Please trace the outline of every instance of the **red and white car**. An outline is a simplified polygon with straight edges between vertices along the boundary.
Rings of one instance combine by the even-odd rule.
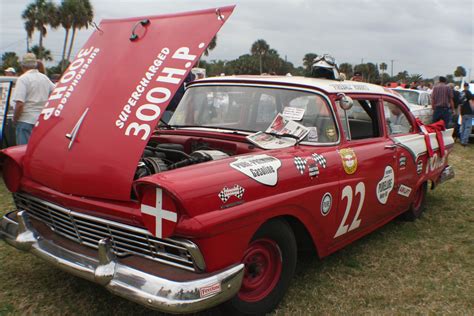
[[[73,274],[102,285],[113,293],[157,310],[174,313],[194,312],[222,304],[232,312],[260,314],[272,311],[285,294],[295,270],[298,247],[313,246],[320,257],[328,256],[402,214],[409,219],[418,218],[423,210],[427,189],[455,176],[446,159],[453,147],[452,131],[422,134],[404,101],[381,87],[359,82],[293,77],[236,76],[203,79],[190,84],[168,125],[162,124],[155,129],[171,98],[211,39],[232,12],[233,7],[158,17],[103,21],[60,80],[42,113],[28,145],[9,148],[1,152],[3,178],[17,206],[1,220],[0,235],[10,245],[33,254]],[[435,153],[428,157],[426,139]]]

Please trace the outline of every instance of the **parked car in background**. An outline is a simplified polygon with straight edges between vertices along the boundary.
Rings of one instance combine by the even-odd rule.
[[[14,87],[17,77],[7,76],[0,76],[0,149],[5,148],[16,145],[15,138],[15,131],[12,119],[13,119],[13,103],[12,98]]]
[[[105,20],[88,41],[56,86],[33,132],[28,146],[11,147],[0,152],[4,181],[14,198],[16,209],[6,214],[0,222],[0,236],[13,247],[29,252],[62,269],[103,286],[115,294],[157,310],[174,313],[191,313],[222,304],[229,314],[264,314],[272,311],[282,299],[293,278],[299,249],[313,248],[320,257],[326,257],[401,215],[412,221],[423,213],[427,190],[455,176],[447,158],[453,147],[452,130],[428,134],[434,154],[428,157],[425,139],[403,99],[382,87],[361,82],[282,76],[233,76],[201,79],[190,83],[168,124],[158,124],[168,103],[212,38],[232,12],[233,6],[184,14],[135,19]],[[136,41],[130,31],[135,30],[143,37]],[[83,69],[80,79],[73,74]],[[187,28],[200,32],[181,32]]]
[[[408,105],[414,116],[419,118],[424,124],[428,124],[432,123],[432,119],[433,111],[431,105],[431,96],[429,92],[421,90],[417,90],[400,88],[393,88],[392,90],[400,94],[408,103]]]

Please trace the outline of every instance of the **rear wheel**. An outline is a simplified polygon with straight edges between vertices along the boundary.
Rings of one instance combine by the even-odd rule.
[[[288,224],[283,220],[276,219],[266,223],[257,231],[244,254],[242,262],[245,266],[244,275],[240,291],[237,295],[223,306],[226,311],[234,315],[262,315],[270,312],[278,305],[285,293],[289,285],[296,266],[297,248],[296,241],[293,232]]]
[[[426,182],[422,184],[421,184],[415,193],[415,196],[413,201],[408,210],[403,214],[402,215],[402,219],[409,221],[413,221],[419,218],[423,212],[425,207],[425,203],[427,190],[427,184]]]

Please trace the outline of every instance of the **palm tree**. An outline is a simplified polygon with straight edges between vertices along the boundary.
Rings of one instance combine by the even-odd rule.
[[[352,64],[348,63],[341,63],[339,66],[339,70],[340,72],[345,74],[346,78],[350,79],[353,75],[353,68]]]
[[[44,47],[41,47],[41,48],[37,45],[36,45],[31,48],[31,52],[35,54],[37,58],[46,61],[52,61],[53,59],[51,53],[52,52]]]
[[[78,29],[87,28],[92,21],[94,15],[92,6],[89,0],[70,0],[70,9],[72,13],[72,19],[71,24],[72,34],[71,39],[69,44],[69,48],[66,60],[69,62],[72,51],[73,44],[75,39],[76,30]]]
[[[382,70],[382,86],[383,84],[383,79],[385,71],[386,69],[387,71],[388,67],[386,63],[381,63],[379,66],[381,72]]]
[[[65,30],[65,37],[63,45],[62,54],[60,63],[61,73],[64,69],[66,64],[65,60],[67,43],[69,38],[69,33],[72,26],[73,21],[74,9],[74,0],[63,0],[58,10],[58,18],[61,25]]]
[[[25,29],[27,33],[28,38],[31,38],[34,31],[36,30],[40,31],[39,44],[40,49],[43,48],[43,39],[47,34],[47,30],[46,26],[49,25],[54,28],[58,25],[56,17],[57,17],[57,9],[55,5],[50,1],[42,0],[35,0],[33,3],[29,4],[22,14],[22,17],[25,21]]]
[[[217,45],[217,35],[215,35],[212,39],[209,44],[205,50],[203,54],[206,56],[209,56],[210,51],[212,51]]]
[[[252,44],[251,49],[251,54],[254,55],[258,55],[259,57],[259,64],[260,74],[262,74],[262,60],[265,55],[267,55],[268,51],[269,51],[270,47],[265,40],[261,39],[258,40]]]
[[[314,53],[308,53],[304,55],[303,60],[303,65],[308,75],[309,74],[311,73],[313,64],[318,55]]]

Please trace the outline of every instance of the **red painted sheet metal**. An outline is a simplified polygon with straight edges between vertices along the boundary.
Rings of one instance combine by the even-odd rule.
[[[30,140],[24,162],[24,174],[29,178],[53,189],[69,194],[119,200],[128,200],[134,173],[140,157],[153,130],[174,94],[211,40],[232,13],[234,6],[221,8],[171,15],[102,21],[58,83],[41,115]],[[130,39],[133,34],[137,37],[134,41]],[[139,23],[145,20],[150,22]]]

